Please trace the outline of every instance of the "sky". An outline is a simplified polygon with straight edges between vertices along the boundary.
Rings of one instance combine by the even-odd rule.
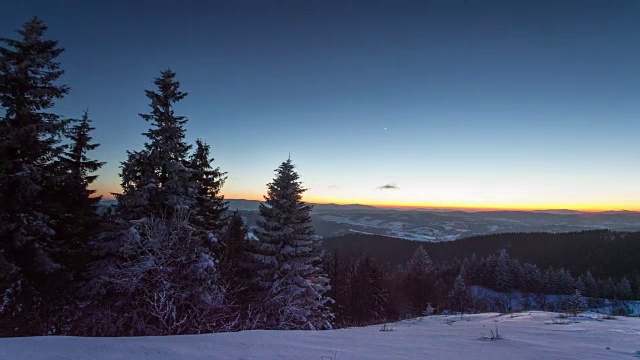
[[[222,193],[228,198],[262,199],[275,168],[291,154],[307,190],[305,200],[313,202],[452,208],[519,209],[640,210],[640,1],[390,1],[269,1],[89,1],[23,0],[4,3],[0,15],[0,36],[12,37],[23,22],[36,14],[49,25],[49,38],[57,39],[66,50],[60,59],[66,72],[62,80],[71,87],[71,93],[56,106],[57,113],[76,118],[87,108],[96,126],[95,139],[102,144],[92,155],[106,163],[95,186],[102,195],[120,191],[118,169],[128,150],[141,150],[148,124],[137,115],[149,111],[144,89],[151,89],[153,78],[166,68],[176,71],[184,91],[190,93],[175,111],[190,118],[187,128],[189,142],[201,137],[211,145],[216,164],[229,175]]]

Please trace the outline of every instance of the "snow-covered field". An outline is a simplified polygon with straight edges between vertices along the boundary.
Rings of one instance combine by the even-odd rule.
[[[253,331],[187,336],[122,338],[45,337],[0,339],[0,359],[23,360],[63,359],[67,360],[86,359],[96,360],[129,359],[167,360],[172,359],[307,359],[311,360],[384,359],[583,359],[636,359],[640,357],[640,318],[619,317],[612,320],[602,320],[595,314],[587,313],[575,318],[559,319],[558,314],[545,312],[526,312],[512,315],[502,315],[491,313],[466,316],[435,316],[405,321],[389,325],[393,331],[383,332],[380,326],[323,331]],[[496,326],[502,338],[495,340],[481,339],[491,335],[491,330],[496,331]]]

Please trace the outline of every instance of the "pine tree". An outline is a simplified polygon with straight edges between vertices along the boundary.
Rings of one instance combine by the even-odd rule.
[[[562,294],[569,295],[573,293],[575,289],[575,285],[574,280],[570,272],[563,268],[561,268],[558,272],[559,289],[559,293]]]
[[[411,258],[407,264],[407,272],[410,274],[428,274],[433,272],[434,268],[432,260],[423,246],[419,246],[414,252]]]
[[[510,291],[512,288],[512,279],[510,266],[511,260],[506,250],[502,249],[498,258],[495,273],[495,288],[497,291],[504,292]]]
[[[328,304],[331,300],[324,295],[329,289],[328,278],[320,269],[321,255],[319,240],[314,234],[310,219],[311,206],[302,201],[303,188],[293,164],[290,159],[281,164],[276,171],[276,176],[272,182],[268,184],[268,192],[259,209],[262,220],[258,221],[259,229],[255,232],[259,240],[256,258],[261,264],[257,272],[257,282],[265,292],[264,301],[263,326],[267,328],[284,329],[300,329],[304,328],[317,329],[330,327],[331,316],[328,311]]]
[[[193,218],[197,227],[205,230],[211,235],[215,236],[219,235],[218,231],[225,226],[224,221],[224,215],[228,208],[228,203],[224,201],[224,197],[220,193],[222,187],[226,179],[226,173],[221,172],[219,168],[212,168],[213,158],[210,158],[210,146],[200,139],[196,139],[196,150],[190,158],[190,166],[193,170],[193,176],[197,186],[197,211]]]
[[[572,316],[578,316],[576,315],[586,309],[586,303],[581,291],[579,289],[575,289],[574,293],[569,297],[567,304],[568,309]]]
[[[384,279],[382,269],[378,264],[374,263],[372,259],[368,259],[369,262],[368,267],[369,269],[368,273],[371,291],[372,291],[372,298],[371,315],[374,321],[386,320],[387,314],[388,298],[389,294]]]
[[[428,303],[433,301],[434,277],[434,268],[432,260],[425,249],[420,245],[414,252],[411,258],[407,263],[404,284],[411,311],[413,315],[418,315],[422,313],[426,307]]]
[[[248,251],[250,250],[250,244],[247,238],[248,234],[248,230],[240,214],[236,210],[230,217],[227,225],[218,241],[221,251],[218,260],[221,277],[231,282],[239,280],[248,273],[244,268],[247,264]]]
[[[72,141],[62,156],[62,161],[63,165],[74,185],[79,185],[78,194],[72,194],[75,196],[74,203],[89,213],[95,213],[98,207],[101,197],[90,197],[96,191],[87,188],[96,180],[98,176],[92,174],[101,168],[105,163],[89,158],[88,153],[101,145],[93,143],[91,133],[95,128],[91,126],[91,121],[86,110],[81,119],[74,121],[74,125],[70,127],[68,138]]]
[[[51,282],[55,283],[54,291],[56,300],[64,304],[65,311],[58,311],[59,319],[54,334],[60,334],[60,328],[68,329],[73,319],[79,316],[79,296],[80,290],[87,281],[88,266],[92,257],[89,245],[89,241],[97,235],[101,226],[100,217],[97,212],[100,196],[91,196],[96,192],[89,186],[98,178],[93,173],[105,164],[89,157],[89,153],[100,145],[93,143],[91,133],[94,129],[91,124],[87,111],[80,120],[73,120],[73,125],[68,131],[69,145],[65,146],[65,151],[58,160],[65,175],[60,184],[60,193],[56,202],[62,204],[59,219],[55,227],[56,231],[56,245],[52,255],[63,269],[56,278],[50,278]]]
[[[593,297],[597,297],[598,295],[598,286],[596,281],[589,270],[588,270],[583,279],[584,287],[584,293],[586,296]]]
[[[93,294],[100,299],[92,303],[98,308],[90,311],[97,315],[88,320],[85,333],[100,333],[113,335],[132,334],[142,335],[179,334],[216,331],[229,328],[224,319],[233,316],[224,290],[220,285],[220,278],[212,249],[217,239],[210,234],[222,232],[219,228],[208,228],[201,217],[208,212],[207,201],[217,201],[210,187],[215,187],[215,196],[222,183],[204,184],[202,180],[211,178],[209,174],[198,175],[198,171],[211,169],[201,166],[197,169],[189,157],[190,145],[185,142],[185,126],[187,119],[174,113],[174,105],[186,96],[172,71],[166,69],[154,82],[156,89],[145,92],[150,101],[151,113],[139,115],[152,126],[144,135],[149,139],[142,151],[128,151],[128,159],[122,165],[122,181],[123,193],[116,195],[118,203],[113,219],[113,230],[105,232],[96,251],[105,255],[94,265],[96,281]]]
[[[559,294],[559,289],[560,287],[557,272],[554,268],[550,267],[545,270],[543,277],[544,291],[547,294]]]
[[[122,165],[122,194],[114,194],[118,202],[117,211],[124,219],[138,219],[152,215],[159,216],[170,216],[172,211],[179,209],[195,209],[197,188],[192,180],[194,171],[189,166],[187,158],[190,147],[185,141],[185,125],[187,118],[174,114],[174,105],[188,95],[180,90],[180,84],[175,78],[176,74],[170,70],[165,70],[154,80],[157,90],[146,90],[146,95],[150,100],[151,113],[139,115],[151,125],[151,129],[144,134],[149,140],[142,151],[128,151],[128,158]]]
[[[4,300],[0,309],[0,335],[33,335],[47,333],[53,325],[50,318],[58,309],[59,303],[52,300],[50,274],[63,270],[52,255],[56,233],[55,224],[61,209],[59,190],[59,181],[65,176],[56,160],[63,150],[60,141],[67,122],[50,110],[58,99],[63,98],[69,91],[69,87],[56,83],[64,73],[56,59],[64,50],[58,47],[57,41],[45,39],[46,26],[39,18],[31,18],[18,33],[22,37],[18,40],[2,38],[0,48],[0,107],[5,111],[0,121],[0,297]]]
[[[487,287],[492,288],[495,286],[495,280],[497,263],[497,259],[494,254],[491,254],[481,260],[479,275],[480,275],[480,280],[479,284]]]
[[[585,294],[585,285],[584,280],[582,276],[581,276],[576,279],[574,284],[575,288],[581,292],[581,294]]]
[[[624,300],[628,300],[632,298],[633,297],[633,293],[631,285],[631,282],[625,277],[623,277],[620,281],[617,286],[617,298]]]
[[[511,289],[522,289],[523,268],[520,263],[518,259],[510,259],[508,267],[511,281]]]
[[[464,268],[462,268],[460,272],[456,278],[452,289],[449,294],[450,305],[452,309],[463,314],[470,302],[471,297],[470,290],[467,286],[464,277]]]
[[[352,259],[346,267],[344,275],[345,280],[344,284],[345,294],[342,305],[343,314],[341,314],[348,324],[361,326],[373,323],[378,323],[386,319],[388,311],[388,291],[384,279],[381,267],[371,258],[365,255],[363,255],[355,259]]]
[[[608,277],[609,278],[602,280],[602,278],[599,282],[599,288],[600,288],[599,292],[602,297],[609,299],[616,299],[617,291],[616,286],[612,278]]]
[[[539,294],[543,292],[542,285],[542,274],[537,266],[534,264],[525,263],[523,267],[523,278],[522,280],[524,291]]]
[[[465,268],[466,268],[466,273],[467,279],[465,279],[468,283],[473,285],[480,283],[480,262],[477,257],[476,253],[473,253],[468,263]]]
[[[88,187],[98,178],[93,173],[100,169],[105,163],[89,158],[89,152],[97,148],[99,144],[93,143],[91,133],[95,129],[92,125],[86,110],[80,120],[74,120],[74,124],[68,132],[68,137],[71,142],[66,148],[60,159],[61,166],[66,174],[62,186],[63,191],[61,200],[64,204],[64,217],[58,226],[63,228],[60,237],[74,240],[73,244],[67,243],[71,248],[77,250],[86,248],[86,240],[93,233],[99,225],[99,218],[97,212],[101,196],[92,196],[96,191]],[[71,249],[66,254],[73,258],[82,258],[87,256],[76,256]]]

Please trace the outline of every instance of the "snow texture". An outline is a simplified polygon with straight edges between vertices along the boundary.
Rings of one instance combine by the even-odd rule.
[[[387,325],[388,331],[382,331],[380,326],[324,331],[270,331],[260,330],[201,335],[154,337],[105,338],[51,337],[13,338],[0,339],[0,359],[30,360],[131,359],[140,360],[207,359],[308,359],[312,360],[329,359],[341,360],[358,359],[546,359],[633,359],[640,356],[640,319],[623,317],[607,321],[592,313],[584,313],[575,318],[557,319],[558,314],[545,312],[528,312],[509,315],[490,313],[467,316],[433,316],[409,320]],[[482,340],[497,328],[502,338],[494,340]]]

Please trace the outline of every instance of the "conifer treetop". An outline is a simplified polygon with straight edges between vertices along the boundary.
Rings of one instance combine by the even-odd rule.
[[[432,272],[434,269],[433,263],[427,251],[422,247],[424,246],[419,246],[414,252],[411,258],[408,262],[407,269],[410,273],[415,273]]]
[[[0,104],[6,111],[6,118],[20,121],[18,114],[23,116],[26,111],[36,112],[53,107],[55,99],[60,99],[69,92],[69,87],[65,85],[56,86],[52,84],[64,74],[59,62],[53,60],[65,50],[57,46],[58,42],[54,40],[45,40],[44,35],[47,29],[46,24],[36,16],[23,24],[23,28],[17,31],[21,38],[20,40],[5,38],[0,38],[0,42],[8,46],[0,46],[0,56],[4,61],[0,62],[0,86],[5,88],[0,93]],[[18,87],[23,91],[7,91]],[[53,119],[58,117],[47,114]]]
[[[58,144],[66,123],[58,115],[44,111],[53,107],[56,99],[63,98],[69,91],[69,86],[55,83],[64,73],[56,59],[65,49],[58,47],[58,42],[54,40],[45,40],[44,36],[47,26],[39,19],[34,17],[23,25],[22,29],[17,31],[21,39],[0,38],[0,106],[4,111],[4,115],[0,119],[0,149],[5,159],[11,159],[12,165],[17,171],[22,172],[22,166],[36,162],[49,163],[63,150]]]
[[[151,142],[145,145],[146,149],[151,152],[156,152],[155,156],[162,162],[173,160],[182,160],[186,157],[190,147],[184,140],[186,131],[184,127],[188,119],[184,116],[175,115],[174,110],[174,105],[186,97],[188,93],[180,91],[180,83],[175,79],[176,73],[168,69],[161,72],[160,76],[154,79],[156,90],[145,90],[146,95],[151,101],[149,105],[151,108],[151,112],[147,114],[139,114],[141,118],[151,123],[151,129],[147,132],[143,134],[149,138]]]
[[[290,158],[280,165],[276,170],[276,176],[272,182],[267,185],[268,191],[264,198],[268,207],[279,210],[288,210],[292,207],[296,207],[303,212],[310,212],[312,207],[302,201],[302,195],[307,189],[303,187],[292,161]]]
[[[69,131],[68,137],[71,142],[63,156],[63,160],[74,177],[77,182],[86,185],[90,184],[96,180],[97,175],[89,175],[100,169],[105,163],[89,159],[87,152],[95,149],[101,145],[92,142],[91,132],[96,129],[91,125],[91,121],[87,110],[85,110],[81,119],[73,121],[73,125]]]

